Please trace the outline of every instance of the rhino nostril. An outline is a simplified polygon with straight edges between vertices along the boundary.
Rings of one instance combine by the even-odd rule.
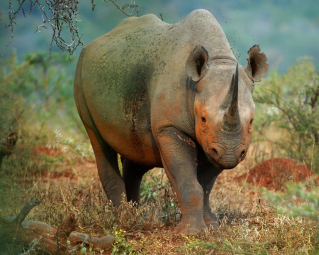
[[[218,159],[218,154],[216,149],[212,149],[215,159]]]
[[[241,153],[239,160],[239,161],[243,160],[243,159],[245,155],[245,151],[244,149]]]

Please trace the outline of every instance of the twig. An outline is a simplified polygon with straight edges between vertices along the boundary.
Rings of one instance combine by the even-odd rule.
[[[21,224],[32,209],[34,207],[40,204],[42,201],[38,199],[32,199],[23,207],[19,214],[13,221],[14,224],[18,224],[19,225]]]
[[[127,16],[129,17],[133,16],[124,11],[124,9],[123,9],[117,4],[115,0],[108,0],[111,2],[123,13]]]
[[[42,237],[42,234],[39,239],[35,239],[30,243],[31,247],[26,251],[18,255],[30,255],[33,253],[30,253],[35,251],[34,247],[35,249],[35,247],[40,241]]]
[[[116,2],[116,0],[108,0],[111,2],[124,14],[129,17],[132,17],[133,15],[128,13],[124,10],[126,7],[130,7],[134,10],[136,11],[138,17],[138,10],[135,9],[139,7],[139,6],[135,4],[135,2],[130,4],[126,4],[122,6],[124,7],[120,7]]]

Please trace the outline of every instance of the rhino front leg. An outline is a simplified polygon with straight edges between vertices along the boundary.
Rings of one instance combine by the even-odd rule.
[[[203,191],[202,186],[198,183],[196,171],[197,163],[197,151],[195,143],[186,135],[174,128],[168,128],[158,133],[157,140],[162,158],[162,162],[168,177],[173,186],[174,189],[177,194],[181,209],[182,215],[182,221],[175,227],[175,232],[188,235],[195,234],[207,228],[203,218]]]
[[[203,208],[203,217],[206,224],[208,226],[218,227],[218,224],[216,216],[211,212],[211,209],[209,203],[209,199],[210,193],[216,180],[218,176],[223,170],[219,169],[209,162],[204,165],[200,166],[198,166],[198,173],[197,175],[198,181],[201,185],[203,189],[204,193]]]

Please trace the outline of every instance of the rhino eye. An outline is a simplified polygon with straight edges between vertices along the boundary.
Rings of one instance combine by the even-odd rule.
[[[254,119],[251,119],[250,124],[251,126],[253,123]]]
[[[206,118],[205,117],[201,117],[201,121],[204,122],[206,122]]]

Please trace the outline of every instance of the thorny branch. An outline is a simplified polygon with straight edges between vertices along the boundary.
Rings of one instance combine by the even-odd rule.
[[[129,4],[124,4],[123,7],[121,7],[115,2],[118,0],[108,0],[111,2],[123,13],[127,16],[130,17],[132,16],[132,12],[135,11],[136,11],[138,17],[139,10],[139,6],[134,3],[136,2]],[[132,10],[131,14],[128,14],[124,9],[128,8],[126,7],[132,8]]]
[[[52,30],[52,35],[50,43],[50,55],[54,44],[55,43],[61,51],[68,51],[69,57],[72,55],[79,45],[85,45],[81,38],[82,38],[82,34],[80,34],[77,24],[80,20],[78,20],[79,10],[79,4],[80,0],[16,0],[18,6],[14,7],[15,0],[10,0],[8,13],[9,15],[9,24],[5,27],[11,30],[11,39],[8,44],[8,45],[12,42],[14,35],[14,27],[17,25],[16,20],[17,16],[21,11],[25,18],[26,17],[25,6],[29,4],[29,10],[28,14],[30,15],[33,10],[36,6],[42,11],[42,24],[38,25],[35,32],[41,32],[40,29],[43,28],[47,29],[49,26]],[[138,16],[139,12],[139,6],[133,2],[129,4],[124,4],[122,7],[117,4],[117,0],[104,0],[105,3],[110,2],[114,4],[121,12],[127,16],[131,17],[134,10]],[[70,39],[66,40],[64,35],[61,32],[66,30],[69,32]],[[91,0],[92,6],[92,12],[96,6],[93,0]],[[126,7],[131,9],[131,14],[125,11]],[[0,21],[2,14],[0,10]]]
[[[30,248],[26,251],[18,255],[31,255],[35,253],[35,246],[41,241],[42,235],[38,238],[40,239],[34,239],[30,244]]]

